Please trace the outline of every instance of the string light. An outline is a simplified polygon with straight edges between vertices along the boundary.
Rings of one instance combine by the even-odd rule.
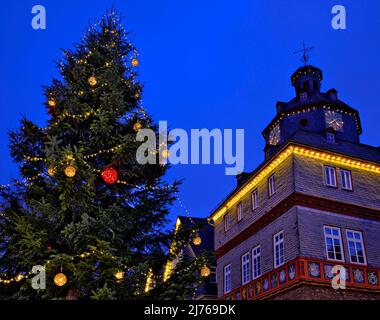
[[[215,222],[219,219],[231,208],[243,198],[246,194],[254,189],[260,181],[261,181],[266,177],[277,167],[291,155],[295,154],[307,157],[326,161],[347,167],[368,171],[374,173],[380,173],[380,166],[376,165],[372,163],[349,157],[331,152],[323,151],[315,148],[298,146],[294,144],[290,144],[288,147],[271,161],[269,162],[236,193],[231,197],[217,210],[209,217]]]
[[[360,132],[361,132],[359,121],[355,112],[350,112],[337,108],[324,105],[325,106],[317,106],[309,107],[291,111],[284,111],[280,114],[276,116],[277,120],[268,127],[264,132],[272,130],[275,127],[280,123],[280,121],[286,117],[309,112],[314,111],[320,108],[330,110],[334,110],[337,112],[354,117],[356,123],[356,127],[359,133]]]

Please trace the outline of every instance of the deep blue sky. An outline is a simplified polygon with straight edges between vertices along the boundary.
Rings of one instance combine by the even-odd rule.
[[[275,101],[292,99],[293,95],[289,77],[300,64],[299,58],[292,55],[293,50],[300,48],[302,40],[315,46],[311,62],[324,70],[323,89],[337,88],[340,99],[360,110],[363,129],[362,142],[378,146],[380,110],[378,99],[380,88],[379,36],[380,24],[380,2],[376,0],[285,0],[241,0],[237,1],[217,0],[135,0],[111,1],[101,0],[25,1],[9,1],[1,6],[0,19],[0,183],[6,183],[17,176],[17,168],[9,157],[7,131],[17,126],[22,114],[43,126],[47,118],[43,104],[42,85],[50,85],[52,76],[57,76],[54,60],[62,56],[59,48],[70,48],[73,42],[79,41],[89,21],[93,22],[102,15],[107,7],[115,4],[124,17],[124,25],[133,35],[133,40],[140,53],[140,80],[145,84],[144,105],[156,120],[168,120],[171,128],[245,128],[246,170],[251,170],[263,160],[263,142],[261,131],[275,114]],[[208,216],[212,210],[235,185],[235,177],[224,176],[224,166],[176,166],[171,169],[168,179],[184,178],[180,197],[193,216]],[[331,26],[331,8],[337,4],[345,5],[347,12],[347,31],[334,31]],[[31,7],[36,4],[43,4],[47,11],[47,29],[36,31],[31,28]],[[185,214],[177,202],[172,211],[172,215]]]

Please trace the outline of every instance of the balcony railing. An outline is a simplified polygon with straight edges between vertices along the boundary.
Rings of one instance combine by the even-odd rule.
[[[380,290],[379,278],[380,276],[380,269],[359,265],[349,264],[332,261],[307,258],[297,258],[274,270],[222,296],[221,299],[228,300],[252,300],[261,299],[290,287],[302,281],[330,285],[335,275],[331,272],[335,265],[339,265],[345,267],[346,271],[346,288],[359,288]]]

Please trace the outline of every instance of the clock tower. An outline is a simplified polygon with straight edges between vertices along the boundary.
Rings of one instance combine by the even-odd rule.
[[[358,111],[338,99],[337,90],[331,89],[326,92],[321,92],[321,84],[323,77],[322,71],[320,69],[310,65],[306,65],[296,70],[291,77],[291,82],[295,90],[295,97],[291,100],[287,102],[277,102],[276,106],[277,112],[275,117],[263,131],[263,135],[265,139],[265,152],[267,160],[277,153],[277,151],[293,139],[297,132],[301,131],[319,134],[324,133],[329,141],[333,142],[342,140],[354,143],[359,143],[359,137],[361,133],[361,125]]]
[[[251,172],[239,176],[237,185],[212,213],[210,218],[214,223],[214,246],[216,254],[218,297],[222,299],[247,300],[277,299],[281,300],[320,299],[326,300],[343,299],[347,300],[380,299],[380,147],[359,143],[362,130],[358,111],[339,99],[336,89],[321,91],[323,76],[320,69],[310,65],[299,67],[291,77],[291,82],[295,90],[295,97],[287,102],[277,102],[276,115],[263,131],[265,142],[265,160]],[[338,273],[342,286],[337,290],[334,284]],[[304,47],[304,62],[307,62],[306,49]]]

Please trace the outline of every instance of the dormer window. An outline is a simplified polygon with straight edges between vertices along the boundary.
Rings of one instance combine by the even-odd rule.
[[[307,92],[302,92],[300,95],[300,99],[303,101],[307,99]]]
[[[327,142],[332,144],[335,143],[335,134],[331,132],[326,132],[326,138]]]

